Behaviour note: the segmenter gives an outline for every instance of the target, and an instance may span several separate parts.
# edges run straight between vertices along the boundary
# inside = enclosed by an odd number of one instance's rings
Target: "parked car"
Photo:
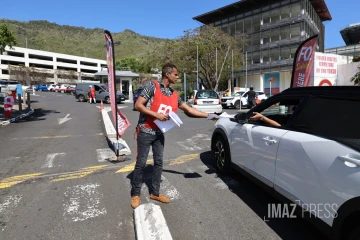
[[[69,93],[73,94],[76,88],[76,85],[68,85],[65,91],[67,93]]]
[[[248,102],[248,98],[244,95],[248,92],[242,91],[238,92],[236,92],[231,95],[232,96],[226,97],[222,97],[221,99],[221,103],[223,108],[228,108],[230,107],[238,109],[242,108],[247,107]],[[268,98],[263,92],[259,91],[255,91],[256,93],[256,103],[258,104]]]
[[[38,91],[48,91],[48,89],[47,85],[43,84],[38,84],[37,86],[36,84],[35,90]]]
[[[133,108],[135,111],[135,104],[143,89],[144,88],[139,88],[134,92],[133,97]]]
[[[220,98],[216,91],[212,90],[194,90],[187,102],[188,105],[200,111],[208,113],[216,113],[218,114],[222,112],[222,107]]]
[[[48,91],[54,91],[54,89],[58,86],[60,85],[55,84],[51,84],[49,85],[48,86]]]
[[[67,84],[61,84],[59,88],[59,89],[54,88],[59,92],[64,93],[66,92],[69,85]]]
[[[100,101],[102,100],[106,103],[110,104],[110,101],[108,87],[106,84],[96,83],[78,83],[76,86],[74,93],[75,98],[79,100],[79,102],[83,102],[87,99],[89,87],[90,85],[94,86],[96,95],[96,101]],[[118,91],[117,92],[117,102],[120,103],[125,100],[125,95]]]
[[[215,165],[219,172],[225,174],[233,168],[248,176],[271,192],[297,207],[304,213],[301,217],[315,221],[317,227],[329,237],[336,239],[360,239],[360,233],[360,133],[358,125],[360,102],[359,87],[349,86],[345,87],[333,86],[331,87],[308,87],[288,89],[266,100],[245,113],[239,113],[229,118],[221,118],[216,122],[211,141],[211,148],[214,155]],[[259,112],[264,116],[279,123],[280,127],[267,126],[263,120],[254,121],[250,119],[254,112]]]

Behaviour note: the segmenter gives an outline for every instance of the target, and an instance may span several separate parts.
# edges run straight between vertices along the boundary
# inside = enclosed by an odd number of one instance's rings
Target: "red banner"
[[[111,36],[110,32],[105,30],[104,33],[105,33],[106,47],[106,54],[108,74],[108,78],[109,96],[111,105],[111,109],[113,118],[116,128],[117,135],[120,137],[124,134],[125,130],[130,126],[130,124],[128,120],[124,114],[117,108],[117,100],[115,74],[115,67],[114,69],[115,64],[114,49],[112,36]]]
[[[312,68],[314,63],[314,56],[316,49],[316,44],[318,39],[318,35],[316,35],[309,38],[302,43],[297,50],[295,54],[293,68],[291,83],[291,88],[300,87],[305,87],[309,85],[311,72],[312,72]]]

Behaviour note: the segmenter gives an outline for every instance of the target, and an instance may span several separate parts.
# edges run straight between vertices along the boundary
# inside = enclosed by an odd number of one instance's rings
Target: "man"
[[[249,91],[246,93],[245,93],[244,97],[248,97],[248,102],[247,104],[249,108],[251,108],[256,105],[256,93],[253,89],[253,87],[250,87],[250,91]]]
[[[190,115],[197,117],[208,118],[209,114],[197,110],[190,107],[185,103],[181,99],[175,91],[169,86],[177,82],[178,76],[178,71],[175,65],[171,63],[166,63],[162,69],[162,79],[149,82],[145,86],[136,102],[135,107],[140,113],[138,124],[136,128],[137,150],[137,156],[135,168],[133,172],[131,195],[131,205],[135,210],[140,204],[140,195],[143,173],[143,168],[145,167],[149,151],[151,145],[154,158],[154,163],[150,193],[150,198],[165,203],[169,203],[171,200],[159,192],[160,188],[161,177],[163,166],[163,158],[164,144],[165,140],[164,135],[154,122],[156,120],[164,121],[169,120],[168,114],[170,111],[177,112],[178,107],[179,108]],[[216,120],[214,118],[210,120]]]
[[[89,99],[90,105],[93,101],[95,105],[96,103],[96,94],[94,86],[90,85],[89,87],[88,94],[90,101]]]

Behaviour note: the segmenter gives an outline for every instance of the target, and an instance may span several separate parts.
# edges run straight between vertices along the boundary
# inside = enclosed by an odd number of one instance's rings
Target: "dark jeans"
[[[152,183],[150,189],[150,193],[151,193],[157,196],[159,195],[160,185],[163,166],[164,137],[164,135],[153,135],[139,131],[137,138],[137,155],[135,168],[133,172],[131,196],[140,196],[141,188],[143,181],[143,168],[145,167],[150,148],[152,146],[154,164],[152,178]]]

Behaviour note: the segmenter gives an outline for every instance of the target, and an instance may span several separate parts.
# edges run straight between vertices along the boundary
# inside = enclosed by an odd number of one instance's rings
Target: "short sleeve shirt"
[[[147,100],[146,106],[149,110],[154,99],[154,95],[156,87],[154,83],[151,81],[145,85],[140,95],[140,96],[145,98]],[[147,115],[140,113],[138,124],[137,126],[140,127],[141,131],[153,135],[162,134],[161,130],[157,129],[155,130],[150,128],[146,128],[144,127],[147,117]],[[173,94],[174,90],[170,87],[166,90],[166,89],[163,84],[161,78],[158,82],[162,93],[167,96],[171,96]],[[180,97],[178,99],[178,106],[182,105],[184,102],[182,101]]]

